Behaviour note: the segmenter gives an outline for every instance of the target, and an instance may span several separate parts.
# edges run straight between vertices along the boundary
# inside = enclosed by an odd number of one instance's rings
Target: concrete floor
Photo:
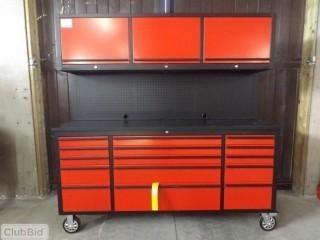
[[[7,223],[45,223],[49,225],[50,229],[50,239],[79,239],[84,240],[88,239],[92,240],[101,239],[124,240],[218,240],[256,240],[260,239],[291,240],[320,240],[320,202],[314,198],[305,198],[293,196],[290,192],[279,192],[278,197],[278,209],[281,213],[278,217],[278,225],[277,229],[271,232],[265,232],[260,229],[258,223],[259,218],[258,214],[183,214],[179,213],[173,214],[161,214],[157,215],[149,214],[116,215],[111,217],[106,215],[102,216],[97,215],[81,216],[83,228],[80,232],[72,235],[65,233],[61,226],[64,217],[57,214],[57,203],[56,196],[53,195],[43,200],[35,200],[31,201],[21,200],[0,200],[0,224]]]

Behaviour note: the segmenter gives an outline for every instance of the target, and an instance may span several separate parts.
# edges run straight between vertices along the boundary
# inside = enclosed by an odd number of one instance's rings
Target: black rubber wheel
[[[68,233],[75,233],[79,231],[81,226],[81,222],[79,218],[76,216],[74,216],[73,219],[73,224],[71,225],[68,224],[67,219],[67,217],[63,222],[63,229]]]
[[[274,217],[270,217],[270,221],[266,222],[265,221],[263,217],[261,217],[259,223],[262,230],[267,231],[271,231],[275,229],[277,224],[276,218]]]

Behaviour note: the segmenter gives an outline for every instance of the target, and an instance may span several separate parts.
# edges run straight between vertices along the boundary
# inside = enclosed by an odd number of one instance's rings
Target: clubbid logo
[[[49,228],[47,224],[2,224],[1,227],[1,239],[4,240],[17,240],[21,239],[26,240],[48,240],[49,238]]]

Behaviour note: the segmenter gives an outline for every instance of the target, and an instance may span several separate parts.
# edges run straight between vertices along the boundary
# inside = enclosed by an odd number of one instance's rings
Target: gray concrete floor
[[[78,233],[72,235],[65,233],[61,226],[64,217],[57,214],[57,200],[54,194],[43,200],[0,200],[0,224],[9,223],[45,223],[49,225],[50,229],[50,239],[79,239],[84,240],[88,239],[92,240],[101,239],[124,240],[223,240],[256,240],[260,239],[291,240],[320,240],[320,201],[314,198],[309,198],[297,197],[289,192],[278,192],[278,209],[281,213],[278,217],[278,228],[271,232],[265,232],[260,229],[258,223],[259,217],[256,213],[234,214],[184,214],[180,213],[172,214],[158,214],[160,215],[149,214],[115,215],[116,216],[100,215],[80,216],[83,224],[83,229]]]

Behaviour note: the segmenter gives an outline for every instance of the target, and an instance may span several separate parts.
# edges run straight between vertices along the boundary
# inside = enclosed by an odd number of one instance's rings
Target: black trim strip
[[[215,159],[222,157],[219,155],[209,155],[193,156],[187,155],[189,156],[167,156],[163,155],[159,156],[154,156],[150,155],[146,156],[137,155],[133,156],[119,156],[115,155],[114,158],[115,159],[202,159],[206,159],[210,158]]]
[[[203,149],[221,149],[221,146],[209,146],[211,145],[205,146],[152,146],[144,145],[146,146],[140,145],[141,146],[137,145],[139,146],[114,146],[113,148],[116,150],[132,150],[139,149],[137,150],[150,149],[156,149],[154,150],[160,149],[158,150],[165,149],[184,149],[188,150],[188,149],[192,150]]]
[[[109,155],[109,160],[110,170],[109,174],[110,178],[110,187],[111,185],[110,192],[110,201],[111,211],[114,211],[115,209],[115,204],[114,187],[114,167],[113,150],[113,138],[112,136],[108,136]]]
[[[275,167],[268,165],[226,165],[225,169],[226,168],[259,168],[272,169]]]
[[[269,188],[273,187],[273,184],[256,184],[252,183],[254,184],[225,184],[225,187],[250,187],[248,188],[253,187],[251,188],[258,187],[271,187]]]
[[[85,166],[83,167],[62,167],[59,169],[65,171],[78,170],[103,170],[110,169],[110,167],[108,166]]]

